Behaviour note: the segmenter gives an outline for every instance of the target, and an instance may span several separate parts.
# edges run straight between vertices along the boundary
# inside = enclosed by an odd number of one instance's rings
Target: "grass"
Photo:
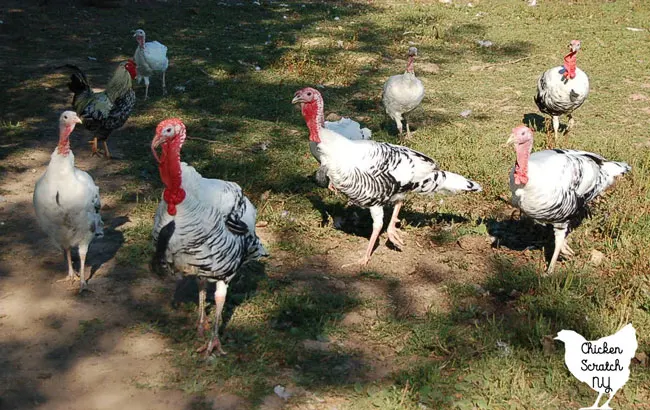
[[[145,266],[152,251],[149,234],[161,187],[148,147],[155,125],[165,117],[180,116],[189,128],[183,158],[205,176],[237,181],[259,209],[258,220],[266,221],[271,259],[254,267],[229,294],[224,342],[229,356],[205,362],[195,353],[194,304],[182,304],[177,311],[160,305],[140,306],[144,330],[165,335],[174,350],[168,386],[201,396],[215,389],[240,395],[256,407],[276,384],[297,386],[349,409],[401,409],[436,408],[479,409],[574,408],[592,403],[594,392],[571,376],[564,366],[562,345],[546,352],[542,339],[566,327],[594,340],[630,321],[636,326],[640,351],[650,351],[650,177],[648,100],[632,95],[650,96],[648,33],[628,31],[625,27],[646,27],[650,12],[646,2],[542,1],[534,8],[520,0],[458,1],[451,5],[380,0],[369,3],[307,2],[223,4],[194,0],[181,4],[132,5],[119,9],[95,10],[93,19],[80,10],[29,7],[0,13],[6,23],[48,28],[47,43],[31,36],[32,45],[7,56],[1,87],[0,129],[3,133],[0,158],[9,162],[38,144],[54,145],[54,120],[68,99],[64,76],[38,65],[44,59],[56,64],[72,60],[89,71],[93,84],[104,84],[115,62],[128,57],[135,45],[130,30],[143,26],[150,38],[167,44],[173,64],[168,73],[169,97],[161,98],[159,78],[153,78],[148,102],[140,100],[127,128],[110,140],[125,157],[120,169],[104,177],[124,180],[117,192],[101,192],[129,210],[130,223],[121,228],[125,242],[116,255],[118,266]],[[311,259],[338,253],[353,259],[366,243],[357,237],[369,233],[369,213],[359,210],[359,226],[343,232],[332,227],[334,216],[350,216],[344,200],[316,187],[308,178],[316,166],[308,151],[304,123],[290,101],[294,92],[305,86],[321,85],[327,112],[361,118],[377,140],[396,142],[395,130],[379,106],[380,87],[388,76],[404,71],[404,52],[411,43],[420,49],[415,69],[428,91],[422,106],[411,118],[417,131],[407,145],[434,157],[444,168],[473,178],[485,188],[481,194],[436,199],[412,198],[402,213],[410,245],[432,243],[415,253],[391,253],[392,265],[375,264],[356,276],[348,276],[332,261],[314,266]],[[570,39],[579,37],[584,44],[577,63],[591,76],[592,94],[576,115],[579,125],[562,147],[587,150],[630,163],[634,169],[594,206],[593,216],[569,237],[578,257],[560,264],[558,274],[543,279],[540,249],[459,251],[456,242],[464,236],[487,238],[502,223],[518,243],[525,236],[539,242],[543,229],[509,222],[509,211],[500,197],[508,197],[507,175],[515,153],[502,147],[511,129],[537,110],[532,100],[538,75],[560,61]],[[417,315],[397,314],[395,293],[409,281],[404,268],[435,260],[454,274],[440,280],[418,283],[419,287],[437,289],[448,307]],[[649,372],[633,363],[631,379],[614,400],[615,408],[647,408]],[[349,313],[375,311],[353,326],[344,325]],[[598,267],[588,263],[592,248],[607,256]],[[303,341],[320,339],[328,348],[313,351]],[[291,405],[314,403],[307,394],[291,398]],[[64,14],[76,19],[74,29],[56,21]],[[80,333],[91,332],[102,323],[81,323]],[[357,282],[377,292],[376,298],[358,291]],[[545,133],[537,132],[535,149],[543,149]],[[481,49],[475,42],[489,38],[495,46]],[[344,280],[337,288],[322,276]],[[390,371],[377,377],[376,373],[388,361]],[[78,156],[87,154],[79,144],[73,147]],[[268,141],[267,150],[252,149]],[[466,119],[458,113],[473,110]]]

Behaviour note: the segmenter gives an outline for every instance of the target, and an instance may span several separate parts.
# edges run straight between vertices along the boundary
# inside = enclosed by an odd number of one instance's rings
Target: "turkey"
[[[372,134],[370,129],[366,128],[361,128],[360,124],[348,118],[344,117],[337,121],[324,121],[324,128],[331,130],[351,140],[370,140]],[[322,187],[327,187],[331,190],[334,190],[327,177],[327,168],[321,164],[320,166],[315,175],[316,182]],[[312,154],[317,161],[321,163],[320,154],[317,148],[318,144],[310,141],[309,147]]]
[[[134,60],[137,65],[137,75],[136,79],[139,83],[144,79],[145,87],[145,101],[148,97],[148,90],[150,82],[149,78],[156,72],[162,72],[162,78],[163,96],[166,92],[165,76],[169,63],[167,56],[167,47],[157,41],[149,42],[145,42],[146,35],[143,29],[137,29],[134,35],[138,44],[134,56]]]
[[[38,222],[42,229],[56,245],[64,251],[68,264],[68,281],[74,281],[75,277],[71,257],[71,251],[72,247],[78,247],[80,259],[80,292],[87,288],[85,273],[85,261],[89,245],[94,238],[103,236],[103,223],[99,212],[101,207],[98,188],[89,174],[76,168],[74,164],[74,156],[70,149],[69,138],[76,125],[82,122],[74,111],[66,111],[61,114],[59,121],[59,142],[57,147],[51,155],[51,159],[46,171],[36,183],[33,198],[33,203]]]
[[[589,93],[589,80],[586,74],[576,66],[576,55],[582,44],[579,40],[572,40],[569,45],[570,52],[564,58],[564,65],[552,68],[543,73],[538,81],[537,92],[534,101],[541,112],[551,116],[555,137],[554,144],[546,143],[550,147],[557,143],[560,116],[566,114],[569,120],[565,135],[570,131],[574,124],[572,113],[584,103]],[[550,135],[550,127],[547,121],[546,130]]]
[[[418,107],[424,97],[425,91],[423,84],[415,75],[414,70],[414,61],[417,54],[417,48],[411,46],[408,51],[408,60],[405,73],[392,76],[384,83],[382,101],[388,115],[395,121],[400,137],[403,135],[402,119],[406,124],[407,138],[410,138],[410,130],[408,122],[403,116]]]
[[[553,225],[555,240],[554,252],[546,273],[551,274],[560,253],[571,257],[574,253],[565,240],[570,230],[575,227],[586,214],[588,204],[614,182],[615,177],[627,173],[631,168],[627,163],[609,161],[597,154],[582,151],[555,149],[536,152],[531,155],[533,143],[533,131],[522,125],[514,129],[507,143],[514,144],[516,153],[516,165],[510,173],[510,188],[512,192],[512,204],[538,223]]]
[[[211,340],[201,349],[208,357],[215,348],[218,354],[224,354],[218,335],[219,325],[225,301],[228,285],[243,264],[268,254],[255,233],[257,211],[236,183],[204,178],[193,168],[180,160],[180,150],[186,138],[186,127],[180,119],[166,119],[158,124],[151,148],[158,165],[161,178],[165,187],[162,199],[156,212],[152,234],[155,250],[151,265],[153,271],[159,274],[172,270],[199,277],[199,311],[198,330],[200,337],[208,326],[205,310],[207,282],[216,282],[214,322]],[[159,158],[155,149],[162,144],[162,153]]]
[[[480,191],[481,187],[476,183],[456,174],[440,170],[434,161],[423,154],[402,146],[368,140],[351,140],[323,127],[323,99],[319,92],[312,88],[305,88],[296,92],[292,104],[301,104],[301,110],[309,131],[309,140],[319,145],[318,149],[322,163],[327,168],[327,175],[334,188],[348,196],[350,203],[369,208],[373,222],[373,231],[365,254],[358,263],[364,266],[370,261],[373,249],[383,225],[383,206],[394,203],[394,210],[387,231],[389,240],[398,247],[403,247],[404,243],[396,226],[399,212],[406,194],[410,192],[425,194],[433,194],[437,192],[455,193],[461,191]]]

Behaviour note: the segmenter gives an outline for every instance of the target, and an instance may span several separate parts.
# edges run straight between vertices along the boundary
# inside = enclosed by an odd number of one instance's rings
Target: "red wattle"
[[[180,159],[180,146],[169,146],[177,141],[170,141],[172,142],[163,144],[162,153],[160,157],[159,170],[162,181],[166,187],[163,193],[163,198],[168,206],[168,213],[172,216],[176,215],[176,205],[180,204],[185,199],[186,193],[181,187],[182,179],[182,175]]]
[[[66,156],[70,153],[69,137],[75,126],[60,126],[60,135],[59,142],[57,147],[57,151],[59,155]]]
[[[318,119],[319,117],[318,109],[319,111],[318,102],[313,102],[309,103],[302,103],[302,113],[305,120],[308,128],[310,132],[309,137],[310,141],[317,143],[321,142],[319,135],[321,126]]]
[[[527,184],[528,181],[527,170],[526,168],[520,166],[518,162],[515,165],[514,178],[515,184],[519,185],[523,185]]]
[[[571,79],[575,78],[576,74],[577,59],[576,52],[571,52],[564,57],[564,68],[565,70],[563,74],[565,78]]]

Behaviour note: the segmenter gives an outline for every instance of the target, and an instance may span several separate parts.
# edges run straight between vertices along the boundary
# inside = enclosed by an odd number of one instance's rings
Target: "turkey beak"
[[[503,146],[503,147],[507,147],[507,146],[515,143],[515,135],[513,134],[511,134],[506,142]]]
[[[75,119],[75,123],[78,124],[82,124],[82,120],[77,116]]]
[[[158,155],[156,149],[162,142],[162,137],[158,134],[156,134],[151,144],[151,150],[154,157],[157,163],[161,163]]]
[[[302,103],[303,101],[300,95],[298,94],[296,94],[292,100],[292,104]]]

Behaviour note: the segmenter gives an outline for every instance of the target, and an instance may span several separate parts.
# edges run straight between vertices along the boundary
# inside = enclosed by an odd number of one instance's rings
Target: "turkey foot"
[[[342,265],[341,268],[346,268],[351,267],[358,266],[362,267],[367,265],[370,259],[366,254],[365,256],[358,260],[358,261]]]
[[[392,224],[388,227],[387,232],[388,238],[397,248],[401,250],[405,245],[405,244],[400,234],[400,229],[396,228],[394,224]]]
[[[218,356],[224,356],[227,354],[222,348],[220,340],[218,336],[213,337],[207,344],[198,349],[197,348],[197,353],[203,353],[205,358],[209,357],[215,349]]]
[[[110,159],[112,158],[109,150],[107,144],[106,140],[104,140],[103,143],[105,151],[104,150],[104,155],[106,159]]]
[[[334,193],[334,194],[338,194],[338,191],[331,182],[330,182],[328,186],[328,189]]]
[[[563,245],[563,246],[560,251],[560,255],[561,255],[566,258],[567,257],[571,257],[575,256],[575,253],[566,242]]]
[[[92,289],[88,287],[87,280],[86,282],[85,280],[80,282],[79,293],[80,294],[82,294],[84,292],[90,292],[92,293],[96,292]]]

